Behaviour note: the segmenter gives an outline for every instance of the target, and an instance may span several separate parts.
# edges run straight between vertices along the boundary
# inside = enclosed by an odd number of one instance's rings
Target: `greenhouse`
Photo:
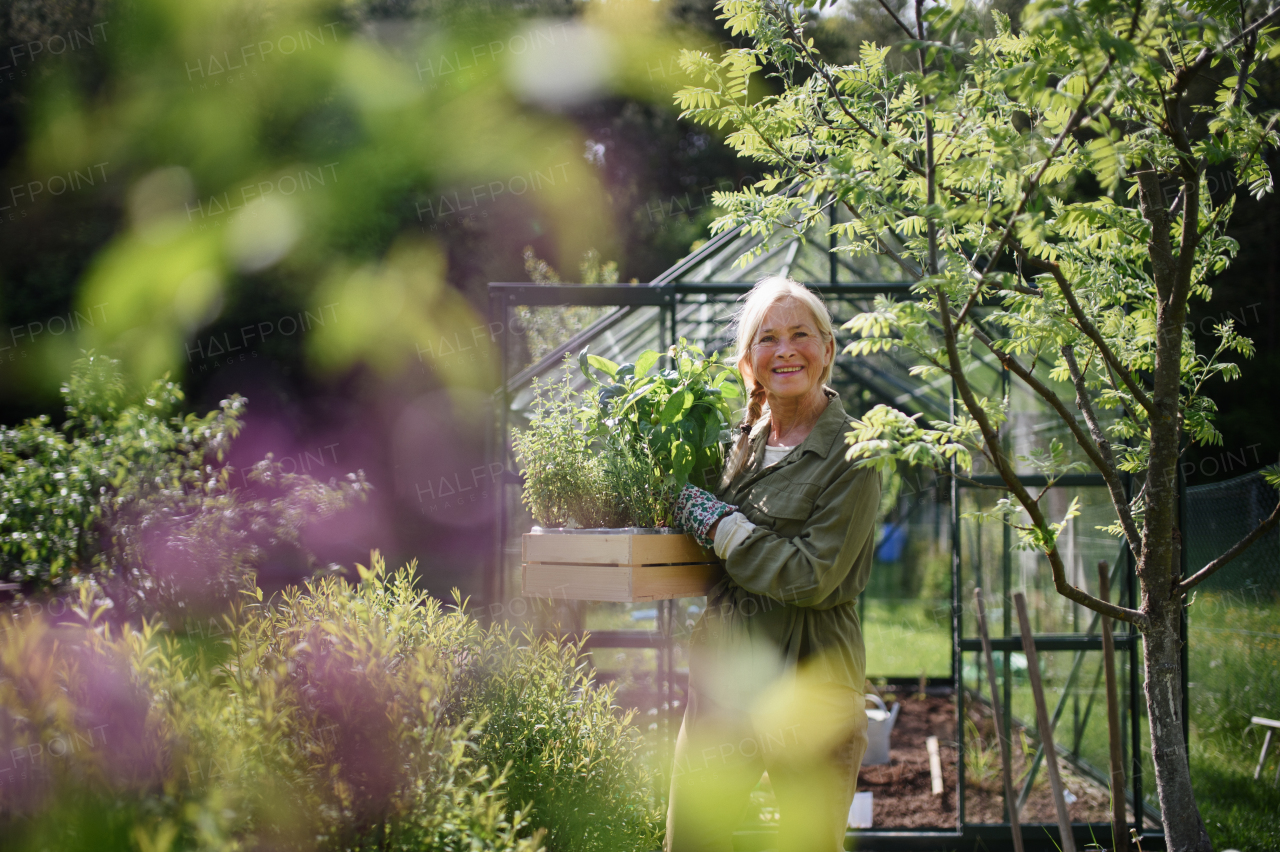
[[[884,825],[852,832],[858,848],[934,848],[940,842],[1008,849],[1008,824],[1004,815],[981,644],[973,608],[975,588],[986,594],[1003,707],[1014,708],[1004,725],[1025,726],[1023,775],[1018,796],[1024,822],[1052,823],[1021,637],[1013,612],[1012,592],[1025,589],[1051,702],[1056,750],[1073,773],[1074,830],[1078,844],[1108,836],[1108,741],[1099,616],[1055,593],[1043,554],[1015,548],[1008,525],[972,516],[996,501],[1005,487],[998,475],[948,476],[904,469],[892,483],[871,583],[858,605],[868,638],[868,679],[893,695],[945,696],[951,727],[945,805],[933,804],[927,827]],[[837,323],[870,308],[875,297],[911,298],[909,285],[884,260],[842,254],[824,224],[770,238],[735,229],[721,233],[647,285],[588,286],[497,283],[489,285],[491,322],[518,323],[517,309],[553,312],[560,306],[593,306],[595,320],[571,339],[526,366],[503,354],[505,399],[495,433],[495,459],[514,471],[509,432],[524,424],[533,381],[559,371],[566,356],[587,349],[619,363],[633,362],[646,349],[662,350],[684,337],[709,353],[733,347],[730,324],[740,299],[760,277],[790,276],[821,293]],[[617,677],[639,705],[656,708],[656,723],[669,748],[679,722],[688,672],[682,642],[700,609],[701,598],[625,604],[584,604],[573,615],[603,677]],[[1108,565],[1110,589],[1131,606],[1136,592],[1132,556],[1124,542],[1101,532],[1113,513],[1099,474],[1067,474],[1049,483],[1027,463],[1019,473],[1025,486],[1048,487],[1057,512],[1078,499],[1082,512],[1069,526],[1066,548],[1072,583],[1097,591],[1099,562]],[[948,386],[912,375],[913,363],[894,351],[868,356],[838,355],[832,381],[853,417],[881,402],[930,420],[949,417]],[[1160,818],[1150,778],[1149,742],[1141,690],[1141,644],[1136,634],[1122,628],[1115,637],[1120,683],[1128,819],[1146,843],[1159,842]],[[1003,438],[1023,462],[1056,439],[1073,447],[1062,422],[1034,395],[1013,385],[993,357],[978,380],[985,394],[1007,399],[1010,417]],[[520,595],[521,536],[530,522],[519,501],[519,479],[513,476],[499,496],[497,545],[489,587],[493,602],[506,602]],[[1213,494],[1189,494],[1197,536],[1208,517],[1233,515]],[[1027,834],[1033,848],[1054,848],[1057,826],[1044,825]],[[909,796],[900,779],[872,785],[876,795],[889,799]],[[1238,517],[1260,520],[1270,511],[1269,496]],[[1276,569],[1275,543],[1266,554],[1250,551]],[[1033,789],[1042,791],[1040,808],[1027,808]]]

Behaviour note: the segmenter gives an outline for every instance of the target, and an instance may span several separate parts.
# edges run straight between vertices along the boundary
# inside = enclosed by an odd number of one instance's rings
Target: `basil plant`
[[[741,380],[736,368],[721,361],[717,352],[708,357],[701,349],[682,339],[665,353],[671,367],[657,370],[663,353],[650,349],[641,354],[634,364],[618,364],[584,350],[578,355],[581,370],[593,386],[596,403],[594,434],[607,455],[619,460],[633,460],[649,465],[650,490],[676,493],[687,483],[713,490],[723,467],[736,402],[743,394]]]

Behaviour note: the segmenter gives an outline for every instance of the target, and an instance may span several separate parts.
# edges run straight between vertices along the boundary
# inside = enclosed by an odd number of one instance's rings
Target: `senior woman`
[[[787,852],[833,852],[840,851],[866,741],[865,654],[855,602],[868,580],[873,550],[873,530],[880,497],[879,473],[846,461],[844,437],[851,425],[837,394],[827,386],[836,350],[830,315],[819,297],[795,281],[774,277],[757,283],[737,316],[737,364],[751,395],[744,420],[716,494],[689,486],[679,496],[675,510],[678,525],[715,550],[727,574],[708,594],[708,605],[692,636],[689,698],[677,741],[666,833],[665,852],[731,852],[733,831],[744,815],[751,793],[765,773],[778,802],[778,848]]]

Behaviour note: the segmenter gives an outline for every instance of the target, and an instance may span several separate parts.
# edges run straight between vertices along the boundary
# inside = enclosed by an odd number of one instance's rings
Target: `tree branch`
[[[925,125],[925,144],[926,206],[931,209],[936,200],[936,179],[933,125],[928,106],[930,101],[927,96],[921,93],[921,104]],[[933,214],[926,218],[927,242],[929,254],[928,271],[931,276],[939,273],[937,223]],[[919,38],[922,45],[917,54],[922,78],[926,75],[926,64],[924,47],[925,33],[923,18],[924,9],[923,0],[915,0],[916,24]]]
[[[972,328],[974,336],[998,358],[1002,364],[1018,377],[1050,405],[1067,426],[1092,463],[1105,475],[1109,467],[1114,471],[1113,467],[1108,464],[1108,459],[1101,454],[1099,449],[1081,427],[1064,402],[1056,393],[1039,379],[1016,358],[999,347],[980,329],[976,325]]]
[[[883,236],[877,233],[876,238],[882,250],[886,254],[905,272],[914,280],[918,281],[923,275],[922,271],[915,266],[911,261],[905,258],[889,244]],[[848,200],[841,198],[841,202],[855,218],[865,222],[866,220]]]
[[[1047,535],[1049,526],[1038,505],[1018,479],[1000,448],[999,437],[982,407],[978,403],[963,371],[956,340],[956,327],[953,323],[949,302],[941,286],[935,286],[935,290],[951,372],[966,408],[977,423],[1002,479],[1029,516],[1034,526]],[[1055,545],[1045,553],[1049,561],[1055,587],[1059,594],[1092,610],[1135,625],[1144,631],[1150,623],[1148,617],[1140,611],[1112,604],[1067,583],[1065,567]]]
[[[1075,296],[1073,289],[1059,265],[1053,262],[1027,256],[1026,261],[1049,272],[1054,278],[1067,303],[1078,326],[1099,350],[1105,360],[1149,416],[1154,412],[1154,405],[1148,395],[1137,382],[1128,368],[1123,365],[1090,318],[1083,310]]]
[[[1251,150],[1243,165],[1239,167],[1239,171],[1247,171],[1260,150],[1262,145],[1274,128],[1280,118],[1280,112],[1272,116],[1272,117],[1264,128],[1257,142]],[[1221,212],[1227,208],[1227,204],[1217,205],[1210,220],[1200,232],[1201,238],[1215,229]]]
[[[801,34],[797,31],[788,8],[780,7],[779,13],[785,24],[792,40],[804,54],[809,64],[826,83],[840,110],[863,132],[870,137],[875,138],[895,153],[898,160],[910,171],[919,176],[924,177],[924,171],[907,159],[890,144],[892,140],[883,134],[877,134],[867,125],[849,110],[826,66],[813,55]]]
[[[1024,190],[1017,207],[1009,219],[1008,224],[974,288],[956,318],[956,326],[962,325],[979,297],[986,280],[1010,239],[1017,222],[1036,187],[1068,136],[1073,133],[1086,112],[1091,95],[1110,69],[1114,60],[1114,56],[1109,56],[1100,72],[1087,86],[1081,97],[1080,102],[1067,123],[1063,128],[1035,175],[1030,180]]]
[[[1244,52],[1241,58],[1236,87],[1233,93],[1232,106],[1239,105],[1242,101],[1244,93],[1252,68],[1256,46],[1256,33],[1246,39]]]
[[[1180,582],[1175,588],[1176,592],[1184,593],[1191,589],[1208,578],[1246,550],[1251,545],[1277,525],[1280,520],[1280,501],[1270,515],[1253,530],[1223,554],[1210,562],[1194,574]]]
[[[1280,18],[1280,6],[1277,6],[1217,50],[1205,46],[1195,60],[1176,73],[1175,81],[1169,92],[1171,96],[1180,97],[1194,78],[1220,52],[1229,51],[1244,40],[1255,36],[1269,24]]]
[[[1180,330],[1185,317],[1185,306],[1189,294],[1200,237],[1199,227],[1201,166],[1194,161],[1191,143],[1181,122],[1182,104],[1181,96],[1171,96],[1164,100],[1168,137],[1180,154],[1182,213],[1182,226],[1177,255],[1173,257],[1171,245],[1168,250],[1173,258],[1171,286],[1167,298],[1167,311],[1172,311]],[[1155,179],[1153,173],[1140,176],[1139,185],[1146,195],[1145,212],[1153,227],[1153,246],[1168,240],[1170,227],[1169,214],[1164,210],[1162,190],[1158,196],[1150,191],[1150,184]],[[1155,231],[1156,219],[1151,216],[1156,214],[1164,224],[1160,234]],[[1156,287],[1160,291],[1160,276],[1156,275]]]
[[[887,12],[897,26],[906,34],[908,38],[914,38],[915,36],[911,31],[901,20],[898,16],[889,6],[885,0],[878,0],[879,5]]]
[[[1202,238],[1199,228],[1200,202],[1199,192],[1200,176],[1194,165],[1186,165],[1187,174],[1184,178],[1184,204],[1182,228],[1173,294],[1170,304],[1170,309],[1178,312],[1179,321],[1185,320],[1185,306],[1190,294],[1191,282],[1194,273],[1196,253]]]
[[[1134,8],[1133,14],[1130,21],[1129,31],[1125,37],[1127,41],[1132,39],[1135,33],[1139,19],[1143,10],[1143,4],[1142,0],[1138,0]]]
[[[1130,504],[1119,478],[1110,444],[1101,427],[1091,404],[1083,374],[1078,365],[1071,345],[1065,345],[1060,349],[1068,366],[1077,395],[1077,405],[1080,409],[1106,466],[1100,469],[1112,498],[1113,505],[1116,510],[1128,540],[1135,546],[1141,541],[1132,513]]]

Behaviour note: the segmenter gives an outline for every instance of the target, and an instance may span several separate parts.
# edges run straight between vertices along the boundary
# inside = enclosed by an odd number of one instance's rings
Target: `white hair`
[[[726,485],[741,472],[747,461],[750,441],[758,424],[768,422],[764,388],[751,370],[751,350],[756,336],[770,309],[780,302],[793,299],[806,307],[811,314],[825,346],[834,340],[834,329],[830,313],[822,299],[810,289],[790,278],[779,276],[769,276],[758,281],[748,294],[733,320],[736,330],[737,366],[745,381],[749,374],[752,387],[746,388],[748,401],[743,421],[738,427],[741,432],[730,455],[721,484]],[[835,358],[823,368],[820,381],[825,388],[829,383]]]

